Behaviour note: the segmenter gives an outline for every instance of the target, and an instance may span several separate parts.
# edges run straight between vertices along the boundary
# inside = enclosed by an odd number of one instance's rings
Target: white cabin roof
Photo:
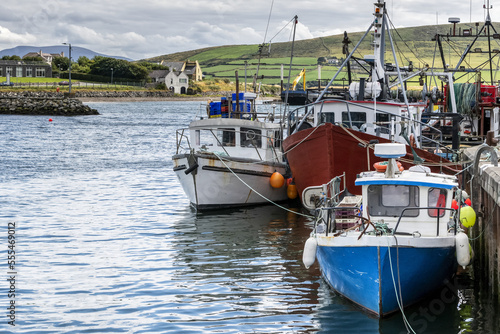
[[[452,176],[435,173],[429,173],[405,170],[399,174],[396,174],[394,178],[387,178],[383,172],[365,172],[361,174],[359,178],[355,181],[355,185],[380,185],[384,184],[401,185],[420,186],[437,188],[450,189],[458,187],[458,183],[456,177]]]

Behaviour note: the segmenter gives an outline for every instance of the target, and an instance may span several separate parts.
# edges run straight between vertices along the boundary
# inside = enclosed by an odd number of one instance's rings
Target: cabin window
[[[274,134],[274,147],[279,148],[281,147],[281,135],[280,131],[275,131]]]
[[[241,129],[240,136],[240,146],[245,147],[252,147],[261,148],[262,146],[262,141],[261,130],[254,129],[242,127]]]
[[[419,190],[417,186],[397,185],[370,185],[368,188],[368,214],[371,216],[382,216],[399,217],[405,208],[410,207],[419,207]],[[404,216],[407,217],[416,217],[420,214],[418,210],[406,210]]]
[[[342,122],[344,126],[350,127],[356,130],[360,129],[362,125],[366,123],[366,113],[364,112],[349,112],[345,111],[347,112],[342,112]]]
[[[200,130],[195,130],[195,144],[196,146],[200,146],[201,141],[200,138],[201,137],[200,134]]]
[[[385,114],[377,113],[376,116],[376,122],[380,122],[377,126],[381,134],[390,134],[390,126],[389,121],[390,123],[389,114]]]
[[[235,140],[235,129],[233,128],[229,128],[227,129],[219,129],[217,139],[218,137],[218,146],[221,146],[221,142],[223,146],[235,146],[236,141]]]
[[[428,207],[433,207],[444,208],[446,204],[447,195],[447,191],[444,189],[434,188],[430,188],[428,194]],[[430,209],[428,209],[428,213],[430,217],[438,217],[438,210],[439,212],[439,217],[443,217],[445,214],[446,210]]]
[[[334,124],[335,122],[335,114],[330,112],[325,112],[321,113],[321,123],[330,123]]]

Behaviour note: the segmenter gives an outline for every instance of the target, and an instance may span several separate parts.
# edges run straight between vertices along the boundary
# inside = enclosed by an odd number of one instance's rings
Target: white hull
[[[212,154],[178,154],[173,157],[174,165],[174,170],[182,186],[192,205],[200,210],[222,208],[270,203],[268,200],[275,202],[287,200],[286,185],[277,189],[271,186],[269,180],[273,172],[277,171],[283,175],[285,174],[285,164],[279,163],[268,163],[247,159],[233,159],[225,157],[223,164],[218,157]],[[189,172],[190,167],[194,165],[195,160],[198,166]]]

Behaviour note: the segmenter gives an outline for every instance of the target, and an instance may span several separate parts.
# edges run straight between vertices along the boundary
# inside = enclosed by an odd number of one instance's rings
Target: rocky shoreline
[[[84,104],[78,99],[67,96],[61,93],[37,92],[31,92],[25,91],[23,92],[6,92],[0,93],[0,114],[35,115],[62,116],[93,115],[99,115],[98,111]]]

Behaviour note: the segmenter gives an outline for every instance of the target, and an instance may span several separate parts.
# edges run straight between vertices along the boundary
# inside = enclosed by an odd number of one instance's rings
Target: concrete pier
[[[486,148],[484,144],[480,146],[469,148],[464,151],[465,157],[469,161],[463,165],[468,171],[463,174],[467,192],[471,195],[472,206],[476,212],[477,217],[476,224],[470,229],[469,234],[470,242],[475,253],[474,264],[474,273],[477,279],[483,279],[488,285],[488,291],[495,300],[500,301],[499,291],[500,287],[500,171],[498,164],[498,158],[500,155],[500,146]],[[482,153],[480,157],[476,158],[478,152]]]

